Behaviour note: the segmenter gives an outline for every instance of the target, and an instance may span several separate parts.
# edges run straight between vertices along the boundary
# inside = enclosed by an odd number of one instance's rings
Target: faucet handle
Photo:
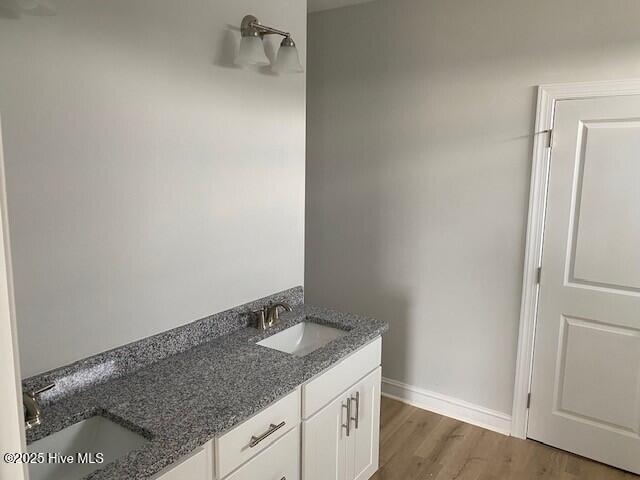
[[[288,303],[282,302],[277,303],[273,304],[266,307],[266,318],[268,326],[273,326],[279,322],[279,308],[281,308],[288,312],[291,312],[291,308]]]
[[[28,392],[23,392],[23,408],[25,419],[25,428],[30,429],[42,423],[42,412],[37,400],[36,401],[36,396],[54,387],[54,382],[36,390]]]
[[[267,323],[266,316],[267,318],[266,306],[265,308],[253,312],[253,313],[256,317],[256,328],[263,330],[267,330]]]
[[[272,305],[271,304],[270,311],[272,312],[273,316],[276,321],[279,320],[279,308],[281,308],[287,312],[291,312],[292,310],[291,306],[287,303],[283,302],[279,302]]]
[[[51,383],[39,389],[33,391],[27,392],[30,396],[34,397],[51,389],[55,387],[55,383]]]

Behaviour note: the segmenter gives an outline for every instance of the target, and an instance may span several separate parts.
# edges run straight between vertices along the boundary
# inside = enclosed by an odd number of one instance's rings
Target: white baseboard
[[[382,395],[422,409],[430,411],[490,430],[506,435],[510,435],[511,427],[511,416],[504,413],[485,408],[462,400],[426,390],[387,378],[382,378]]]

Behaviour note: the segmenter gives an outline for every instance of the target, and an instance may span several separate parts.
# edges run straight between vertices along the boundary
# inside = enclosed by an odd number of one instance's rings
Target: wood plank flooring
[[[526,441],[502,435],[383,397],[381,409],[380,468],[371,480],[582,480],[639,480],[638,476],[605,466],[596,462],[531,441]]]

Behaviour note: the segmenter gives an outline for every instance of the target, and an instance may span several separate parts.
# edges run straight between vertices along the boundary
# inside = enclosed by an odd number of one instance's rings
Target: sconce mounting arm
[[[252,15],[246,15],[243,19],[241,25],[241,34],[243,37],[262,36],[271,34],[280,35],[286,38],[290,38],[291,37],[290,33],[271,27],[260,24],[260,23],[256,17]]]

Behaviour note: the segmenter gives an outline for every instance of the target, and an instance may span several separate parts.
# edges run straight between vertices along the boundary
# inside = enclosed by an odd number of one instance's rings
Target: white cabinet
[[[379,367],[350,390],[352,406],[352,420],[350,436],[347,442],[347,480],[367,480],[378,470],[379,448],[380,395],[381,379],[381,368]]]
[[[309,419],[303,422],[303,480],[368,480],[378,469],[380,393],[381,371],[379,366],[374,371],[358,382]]]
[[[217,478],[224,478],[235,469],[269,447],[275,441],[299,425],[301,404],[300,389],[297,389],[274,403],[219,438],[215,440],[215,451]]]
[[[382,338],[378,338],[353,353],[323,373],[313,378],[302,387],[303,396],[302,415],[303,419],[309,418],[319,410],[343,392],[350,388],[359,380],[381,365]]]
[[[303,480],[346,480],[346,458],[347,450],[346,423],[347,419],[346,412],[348,401],[345,396],[341,396],[325,407],[309,420],[303,422],[302,448],[303,454],[302,464],[303,470]]]
[[[210,480],[213,475],[211,448],[211,443],[209,442],[204,447],[199,449],[194,453],[179,461],[164,470],[153,479],[155,480],[182,480],[186,479],[193,480]]]
[[[377,338],[348,357],[223,435],[157,475],[155,480],[368,480],[378,468],[381,370],[381,338]]]
[[[225,480],[300,480],[300,429],[297,427],[279,439],[266,449],[226,478]]]

